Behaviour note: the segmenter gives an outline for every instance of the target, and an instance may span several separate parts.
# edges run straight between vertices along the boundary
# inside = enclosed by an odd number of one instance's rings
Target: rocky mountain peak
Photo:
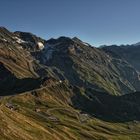
[[[66,37],[61,37],[57,39],[51,39],[47,41],[31,33],[19,32],[13,33],[4,28],[0,28],[0,119],[1,123],[0,132],[1,132],[0,139],[12,140],[19,139],[30,140],[37,139],[65,139],[69,140],[74,139],[111,139],[115,140],[118,139],[122,140],[131,138],[138,139],[140,138],[138,134],[140,133],[139,125],[140,117],[140,93],[134,91],[140,91],[140,72],[139,68],[140,52],[139,47],[110,47],[96,48],[84,42],[76,37],[72,38]]]

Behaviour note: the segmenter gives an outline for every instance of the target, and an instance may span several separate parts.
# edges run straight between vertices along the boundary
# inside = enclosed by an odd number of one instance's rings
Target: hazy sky
[[[97,46],[105,44],[130,44],[135,43],[140,41],[140,0],[0,0],[0,26],[6,26],[9,30],[14,31],[18,30],[23,31],[28,31],[36,34],[46,39],[48,39],[52,37],[65,36],[73,37],[76,36],[83,40],[92,44],[93,45]]]

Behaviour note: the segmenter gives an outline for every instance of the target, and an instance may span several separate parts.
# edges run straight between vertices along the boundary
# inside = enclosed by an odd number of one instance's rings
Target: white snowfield
[[[82,42],[84,45],[89,46],[89,44],[85,42]]]
[[[17,43],[22,44],[20,43],[25,43],[25,41],[17,37],[14,37],[14,39],[15,39]]]
[[[42,42],[39,42],[37,43],[39,50],[43,50],[45,46],[44,45]]]
[[[5,42],[7,42],[7,40],[5,39],[1,39]]]

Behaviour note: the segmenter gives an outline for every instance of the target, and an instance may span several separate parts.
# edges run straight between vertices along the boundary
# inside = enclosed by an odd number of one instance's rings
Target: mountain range
[[[15,32],[11,32],[4,27],[0,27],[0,109],[0,139],[5,140],[58,140],[139,140],[140,138],[140,88],[140,66],[139,62],[140,58],[140,47],[139,43],[128,45],[123,45],[119,46],[115,45],[97,48],[83,41],[76,37],[72,38],[62,36],[56,39],[53,38],[48,40],[43,39],[31,33],[17,31]]]

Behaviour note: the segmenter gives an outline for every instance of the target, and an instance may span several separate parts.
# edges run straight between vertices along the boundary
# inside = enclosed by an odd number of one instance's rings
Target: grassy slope
[[[73,91],[64,84],[57,85],[50,87],[33,91],[27,92],[23,94],[19,95],[4,97],[0,99],[0,140],[36,140],[40,139],[45,140],[90,140],[98,139],[103,140],[131,140],[140,139],[140,123],[136,121],[127,122],[121,123],[116,123],[104,121],[90,116],[86,114],[80,113],[80,110],[75,109],[70,106],[72,103],[70,99],[73,95]],[[19,80],[25,78],[37,78],[39,74],[34,71],[34,67],[38,68],[34,63],[34,59],[25,51],[17,44],[16,45],[4,43],[2,42],[0,50],[0,62],[11,72],[16,76]],[[83,80],[86,76],[88,82],[92,82],[95,80],[90,77],[95,77],[97,84],[102,85],[108,92],[108,90],[112,93],[113,91],[117,91],[115,87],[111,83],[108,79],[108,85],[100,75],[97,78],[98,73],[94,73],[90,76],[90,72],[94,70],[91,66],[90,70],[86,70],[84,66],[79,66],[78,72],[83,76]],[[8,106],[9,103],[14,109],[10,109]],[[89,63],[85,63],[87,68]],[[114,89],[108,89],[108,88],[112,87]],[[8,39],[11,41],[12,37]],[[97,60],[94,57],[93,60]],[[81,67],[83,71],[80,71]],[[75,76],[74,74],[74,79],[76,78]],[[72,81],[73,79],[69,79]],[[69,73],[66,74],[69,75]]]
[[[64,85],[56,85],[58,86],[38,90],[26,93],[20,95],[5,97],[1,99],[0,108],[0,133],[1,131],[0,139],[5,140],[36,140],[40,139],[45,140],[88,140],[129,140],[136,140],[140,139],[140,123],[136,122],[116,123],[108,122],[89,116],[84,115],[84,114],[68,105],[70,102],[68,99],[72,94],[70,90]],[[12,104],[16,109],[12,110],[6,107],[7,103]],[[34,110],[39,109],[39,112]],[[57,93],[56,91],[57,88]]]

